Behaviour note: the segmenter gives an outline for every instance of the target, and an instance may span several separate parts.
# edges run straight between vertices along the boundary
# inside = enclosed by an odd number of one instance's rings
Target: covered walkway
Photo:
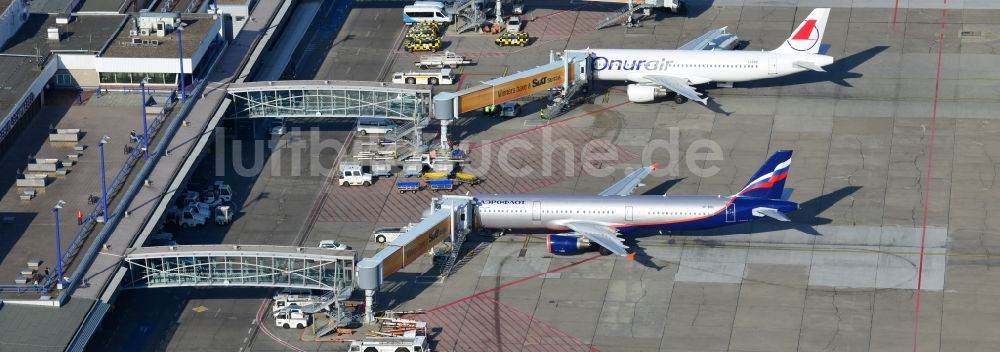
[[[317,116],[354,118],[361,117],[382,117],[394,119],[411,120],[429,115],[431,89],[427,86],[421,86],[355,81],[269,81],[232,84],[226,89],[233,101],[230,117],[243,117],[258,118],[313,117]]]
[[[124,264],[128,269],[124,278],[122,288],[147,288],[197,286],[290,287],[341,292],[354,290],[355,251],[281,246],[241,245],[193,245],[184,246],[145,247],[139,248],[125,256]]]

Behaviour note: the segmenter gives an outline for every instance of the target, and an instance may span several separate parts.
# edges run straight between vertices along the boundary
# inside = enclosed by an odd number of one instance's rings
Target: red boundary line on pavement
[[[892,15],[892,28],[893,32],[896,32],[897,14],[898,14],[899,4],[899,0],[896,0],[895,3]]]
[[[493,302],[494,302],[498,305],[503,307],[509,312],[515,312],[520,314],[531,320],[533,324],[537,324],[540,327],[560,335],[558,338],[563,341],[568,340],[570,345],[577,345],[589,348],[588,351],[598,351],[592,345],[587,343],[576,337],[562,331],[552,325],[540,320],[534,318],[532,314],[528,314],[494,299],[489,297],[485,298]],[[546,347],[552,347],[551,345]]]
[[[275,335],[267,329],[266,324],[263,323],[262,317],[266,307],[270,301],[270,299],[265,299],[255,318],[259,328],[262,331],[276,342],[285,347],[295,351],[302,352],[306,351],[285,341],[281,339]]]
[[[459,303],[470,300],[477,297],[500,290],[507,287],[513,286],[550,273],[558,272],[577,265],[585,263],[603,256],[603,255],[598,254],[591,257],[576,261],[549,271],[539,273],[526,277],[504,284],[494,287],[494,288],[479,292],[474,294],[445,304],[428,310],[426,312],[431,312]]]
[[[938,35],[938,50],[932,112],[930,124],[930,138],[927,149],[926,177],[924,189],[922,217],[922,225],[918,269],[915,309],[913,339],[912,344],[914,352],[918,350],[918,339],[920,323],[921,298],[924,260],[929,208],[929,201],[932,179],[934,142],[936,135],[936,123],[940,91],[941,69],[942,64],[945,21],[947,17],[947,0],[943,0],[942,17],[940,21],[940,27],[942,30]]]

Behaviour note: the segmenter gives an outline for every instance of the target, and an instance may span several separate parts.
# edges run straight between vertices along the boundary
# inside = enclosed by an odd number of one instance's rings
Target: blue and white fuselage
[[[593,243],[610,252],[620,255],[630,255],[619,236],[642,231],[666,231],[701,230],[751,221],[766,217],[782,221],[789,221],[785,214],[798,209],[798,204],[785,200],[784,186],[791,164],[792,151],[782,150],[774,153],[758,170],[741,190],[732,196],[677,196],[631,195],[637,184],[653,170],[656,166],[643,167],[596,195],[555,195],[535,194],[475,195],[475,221],[482,228],[505,230],[546,230],[554,232],[547,239],[549,251],[555,253],[573,253],[589,247]]]
[[[571,231],[564,223],[583,219],[602,224],[624,235],[639,231],[678,231],[707,229],[760,219],[760,215],[753,215],[753,208],[772,208],[784,213],[797,210],[798,204],[785,200],[736,196],[654,196],[644,195],[620,197],[608,196],[586,196],[531,194],[512,195],[476,195],[479,226],[496,229],[543,229],[559,232]]]

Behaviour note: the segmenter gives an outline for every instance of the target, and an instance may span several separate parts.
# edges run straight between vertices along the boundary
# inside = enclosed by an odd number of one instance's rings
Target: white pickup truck
[[[341,186],[354,186],[359,185],[369,187],[372,183],[373,177],[370,173],[364,173],[362,167],[359,163],[353,162],[345,162],[340,164],[340,176],[338,184]]]
[[[311,324],[311,316],[305,313],[301,309],[293,308],[288,308],[288,309],[280,311],[274,314],[275,322],[277,326],[287,329],[293,327],[299,329],[305,328],[307,326]]]

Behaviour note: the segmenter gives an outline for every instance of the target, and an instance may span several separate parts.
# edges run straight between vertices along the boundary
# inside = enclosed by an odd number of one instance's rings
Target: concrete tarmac
[[[901,8],[895,33],[891,28],[892,8],[859,6],[834,8],[825,38],[836,61],[826,74],[805,74],[705,90],[715,103],[709,108],[693,103],[628,103],[621,83],[601,83],[593,100],[546,124],[536,118],[538,103],[524,107],[526,116],[502,121],[473,115],[456,123],[450,132],[467,142],[503,146],[503,138],[529,129],[582,132],[640,157],[615,162],[612,175],[600,177],[577,172],[534,192],[594,194],[626,174],[625,167],[672,159],[665,150],[648,151],[649,144],[675,141],[682,152],[705,142],[719,145],[723,160],[696,162],[697,167],[718,167],[718,173],[704,178],[694,173],[683,157],[674,173],[649,178],[638,193],[724,195],[735,193],[771,152],[789,147],[796,152],[787,185],[801,208],[787,225],[769,221],[699,233],[639,236],[626,242],[639,253],[636,261],[584,253],[567,257],[547,254],[543,236],[472,236],[459,270],[446,280],[436,280],[430,258],[425,257],[389,279],[378,297],[378,309],[428,309],[425,319],[437,325],[436,351],[487,350],[528,350],[580,344],[602,351],[794,351],[839,350],[892,351],[913,349],[915,319],[919,318],[918,351],[989,351],[1000,343],[992,328],[1000,318],[998,277],[989,269],[1000,243],[1000,223],[988,217],[1000,192],[994,187],[999,131],[993,112],[1000,106],[994,87],[1000,73],[995,67],[1000,13],[986,9],[956,7],[947,17],[937,119],[932,121],[940,10]],[[463,86],[547,62],[548,51],[592,47],[673,48],[711,28],[725,26],[749,43],[745,51],[776,48],[811,7],[699,6],[688,18],[660,15],[636,29],[592,29],[609,9],[596,4],[572,9],[530,9],[528,29],[538,39],[527,48],[496,48],[489,35],[447,33],[448,49],[477,58],[477,65],[461,68]],[[300,342],[300,330],[273,330],[254,334],[247,319],[258,311],[260,300],[218,298],[188,301],[172,332],[153,339],[166,349],[343,350],[344,344]],[[399,50],[398,4],[355,7],[315,78],[375,80],[410,67],[415,56]],[[306,229],[304,245],[336,238],[372,254],[379,248],[368,239],[375,226],[401,225],[395,215],[368,222],[320,221],[303,226],[312,203],[265,196],[258,207],[289,212],[282,222],[265,216],[227,233],[220,241],[286,244]],[[247,194],[249,199],[274,186],[311,200],[323,189],[318,178],[260,177]],[[920,317],[914,313],[921,243],[924,247]],[[928,145],[933,134],[933,167],[928,175]],[[923,194],[928,181],[930,185],[925,228]],[[486,180],[503,177],[495,170],[482,174]],[[516,323],[534,327],[514,334]],[[569,149],[581,154],[582,142]]]

